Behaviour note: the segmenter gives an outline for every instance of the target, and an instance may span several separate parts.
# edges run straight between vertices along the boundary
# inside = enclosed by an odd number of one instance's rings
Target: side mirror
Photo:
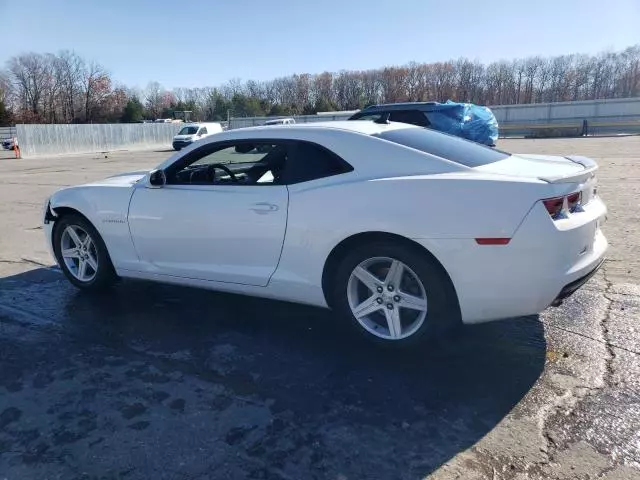
[[[150,171],[149,178],[149,184],[151,187],[158,188],[164,186],[166,183],[166,176],[164,171],[160,169],[156,170]]]

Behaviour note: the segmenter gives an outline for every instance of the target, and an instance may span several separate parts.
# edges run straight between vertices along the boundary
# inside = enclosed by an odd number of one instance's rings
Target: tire
[[[55,223],[53,233],[53,249],[59,266],[69,281],[75,286],[83,290],[94,291],[102,290],[114,284],[118,278],[103,240],[98,232],[88,220],[77,214],[70,214],[62,217]],[[77,248],[78,238],[84,244],[87,237],[84,235],[88,235],[91,241],[83,250]],[[77,251],[74,258],[65,257],[62,253],[63,249],[67,251],[73,250],[75,245]],[[84,257],[85,261],[84,279],[82,278],[80,264]],[[72,229],[77,236],[75,242],[68,229]],[[95,265],[95,270],[91,264]]]
[[[426,253],[407,245],[389,241],[382,241],[356,247],[347,253],[337,267],[331,287],[331,307],[361,335],[378,344],[391,347],[411,347],[433,341],[441,341],[461,324],[457,297],[450,280],[440,265]],[[375,288],[367,287],[362,281],[354,279],[352,275],[357,267],[363,268],[370,273],[376,273],[371,277],[366,277],[367,281],[376,280]],[[402,266],[401,289],[397,288],[388,276],[395,264]],[[365,305],[365,300],[370,301],[370,307],[375,310],[357,320],[352,307]],[[398,324],[388,319],[396,313],[400,318]],[[397,326],[392,330],[391,324]]]

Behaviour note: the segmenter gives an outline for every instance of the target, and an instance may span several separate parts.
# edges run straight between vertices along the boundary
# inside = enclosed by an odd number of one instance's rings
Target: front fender
[[[64,189],[53,194],[49,200],[49,209],[54,219],[50,224],[62,215],[71,210],[78,212],[90,222],[102,237],[116,271],[121,268],[130,268],[138,265],[138,258],[131,237],[127,220],[129,205],[133,192],[133,188],[101,186],[83,186]],[[45,225],[48,223],[45,215]]]
[[[49,199],[48,203],[50,212],[55,218],[59,217],[61,213],[58,209],[66,208],[74,210],[78,212],[85,217],[98,229],[98,219],[96,207],[82,188],[70,188],[56,191]]]

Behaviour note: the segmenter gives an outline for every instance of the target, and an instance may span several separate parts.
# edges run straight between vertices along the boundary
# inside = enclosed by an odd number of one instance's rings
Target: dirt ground
[[[56,189],[121,172],[151,168],[173,152],[128,152],[16,160],[0,158],[0,401],[0,479],[309,479],[602,479],[640,479],[640,137],[628,137],[500,141],[499,148],[512,152],[589,155],[600,163],[599,191],[610,209],[604,229],[611,245],[608,261],[596,277],[560,307],[532,316],[466,328],[456,342],[434,351],[404,353],[380,351],[352,336],[328,311],[271,301],[139,282],[125,282],[107,296],[89,296],[75,291],[52,265],[40,228],[43,202]]]

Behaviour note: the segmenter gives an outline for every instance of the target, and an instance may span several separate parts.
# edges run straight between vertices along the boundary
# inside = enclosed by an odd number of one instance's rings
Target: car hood
[[[132,172],[120,174],[113,176],[94,182],[89,183],[86,185],[93,186],[121,186],[126,187],[131,186],[139,181],[145,177],[148,173],[148,171],[138,171],[136,172]]]
[[[194,136],[195,135],[175,135],[173,139],[177,141],[181,141],[180,140],[184,141],[193,140]]]
[[[592,160],[586,157],[570,156],[566,157],[546,155],[514,154],[502,160],[477,167],[474,170],[490,173],[519,177],[536,178],[551,183],[580,182],[589,178],[597,168],[597,164]]]

